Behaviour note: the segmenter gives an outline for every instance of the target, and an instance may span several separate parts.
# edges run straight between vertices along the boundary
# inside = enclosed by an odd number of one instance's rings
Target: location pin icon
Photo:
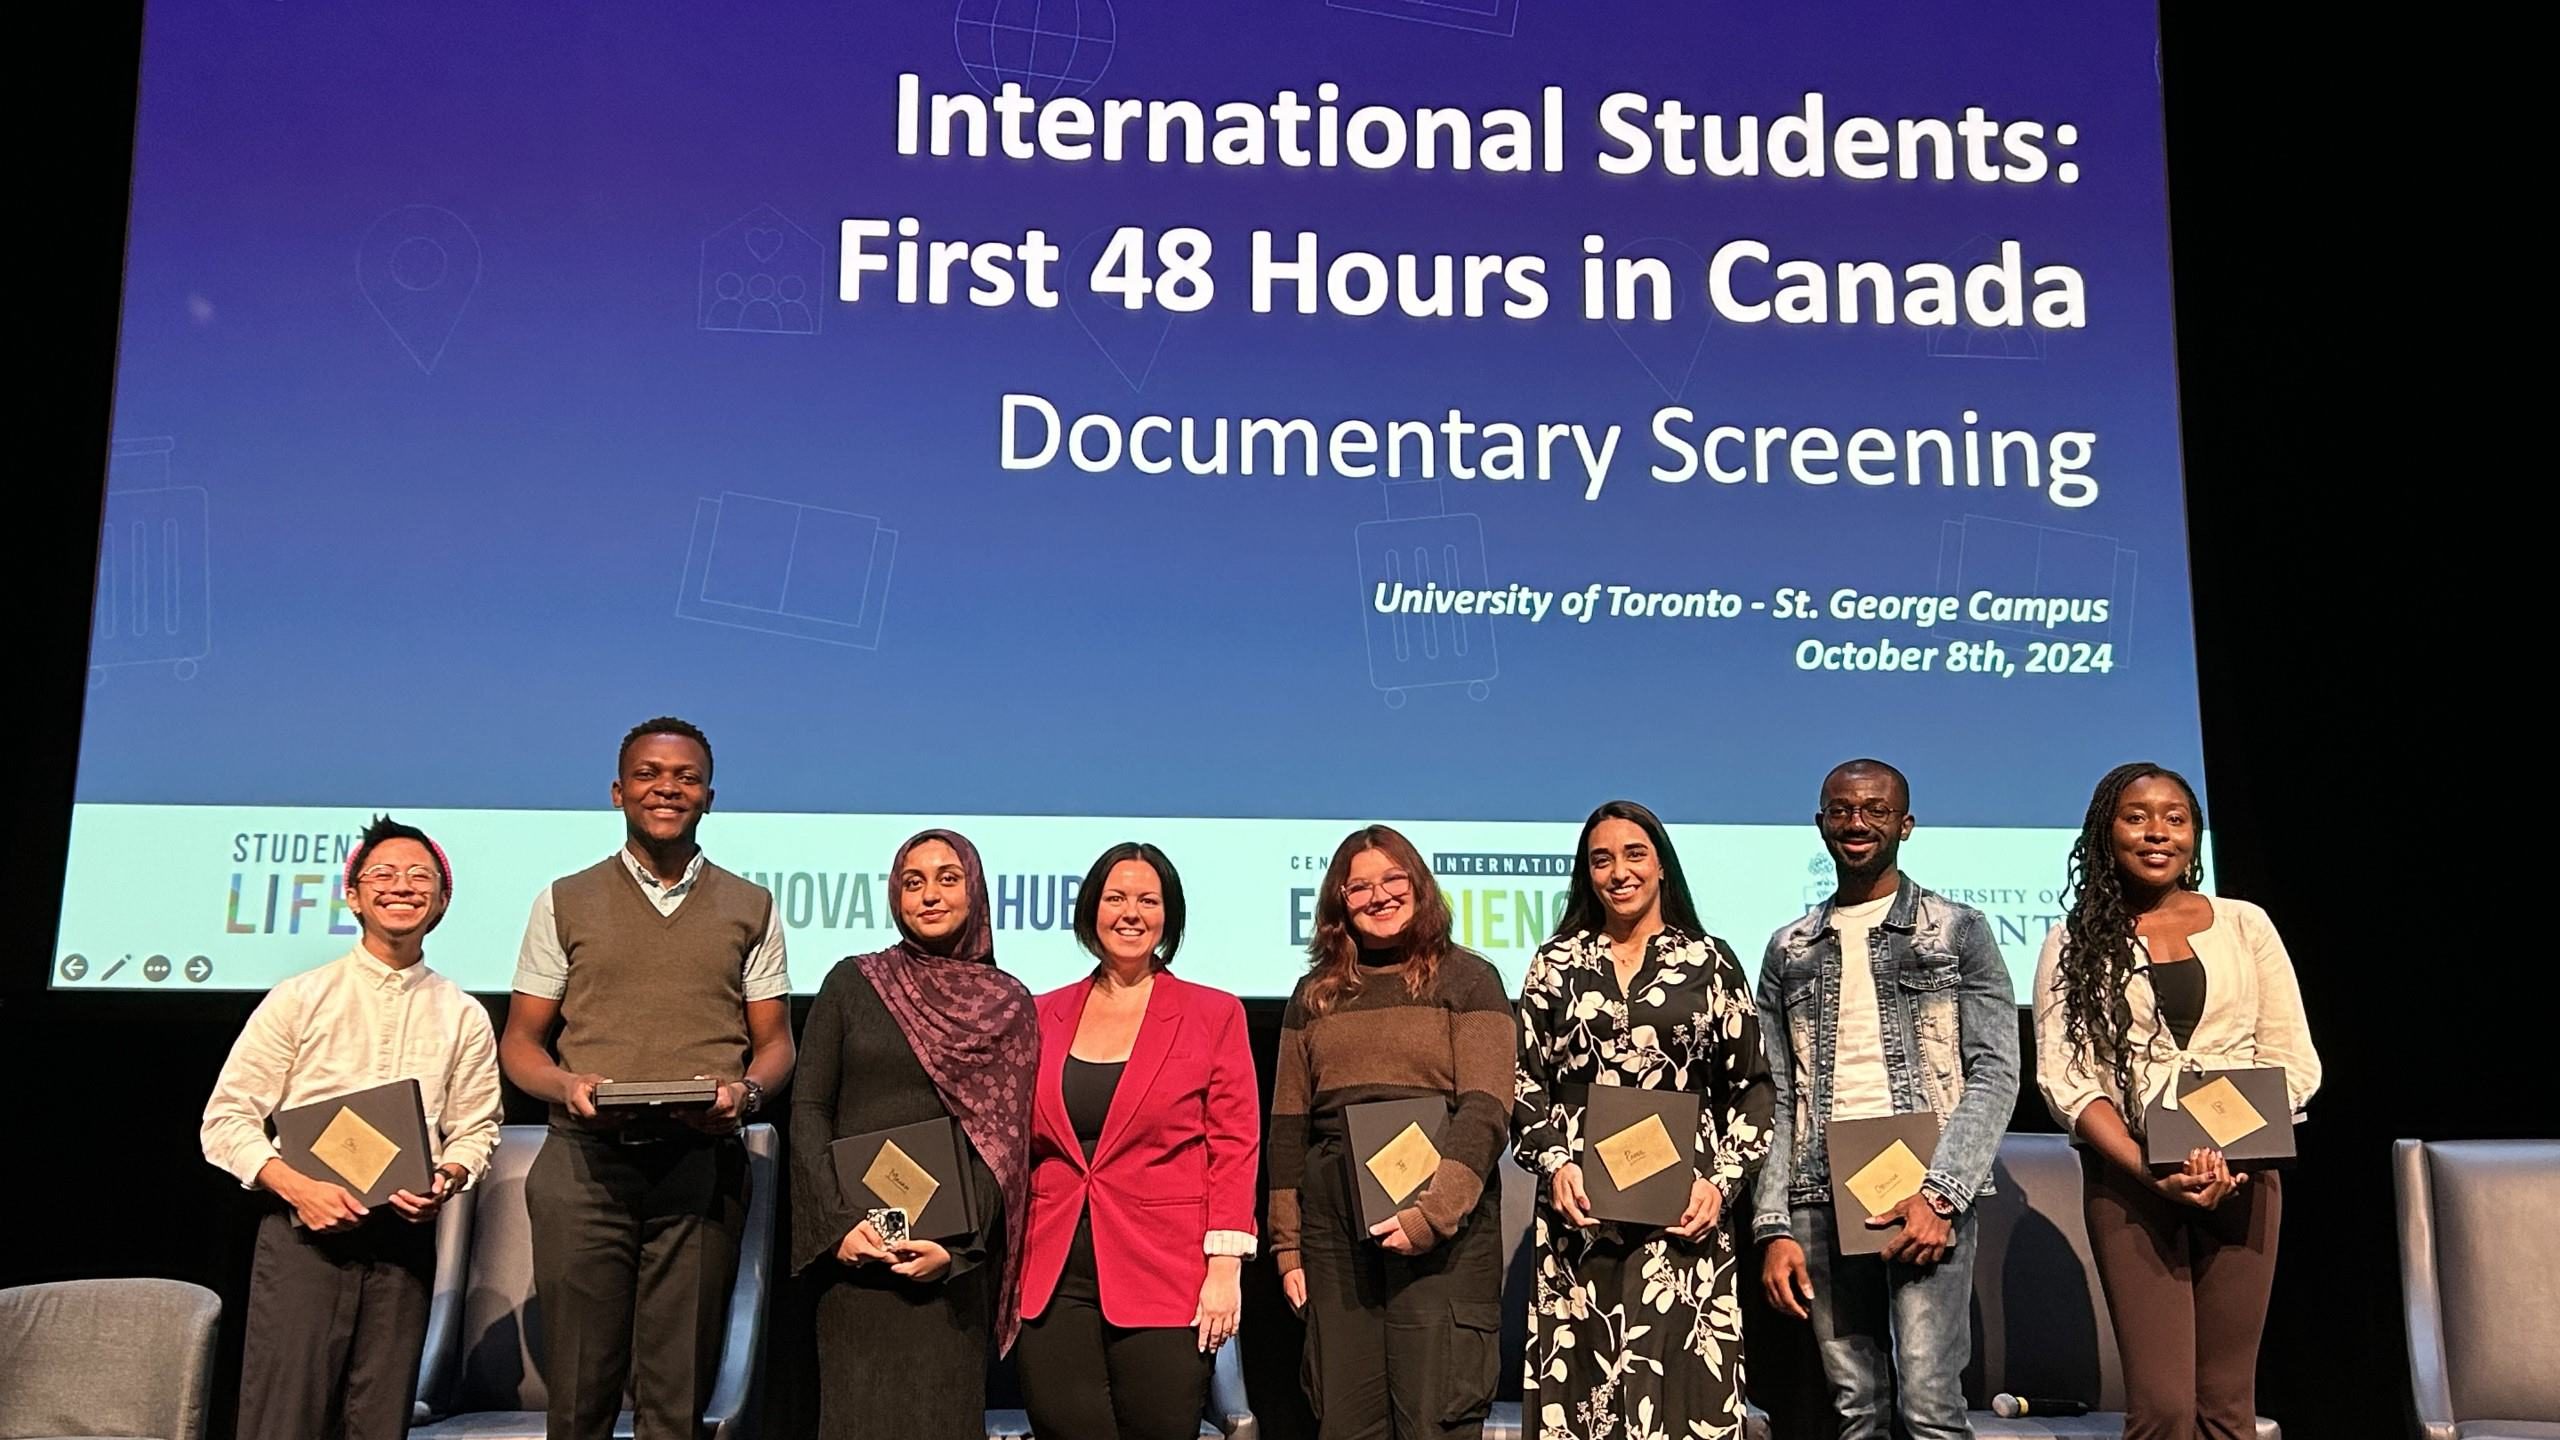
[[[1097,229],[1075,244],[1065,263],[1064,297],[1071,316],[1133,392],[1141,392],[1169,335],[1174,316],[1151,300],[1138,309],[1128,309],[1117,296],[1093,293],[1086,280],[1114,232]]]
[[[383,215],[368,228],[358,249],[359,290],[421,370],[431,374],[458,324],[480,276],[480,246],[469,227],[450,211],[434,206],[409,204]]]
[[[1613,249],[1608,256],[1612,276],[1616,260],[1649,258],[1661,261],[1672,277],[1672,312],[1668,320],[1610,318],[1611,329],[1668,400],[1678,401],[1693,377],[1712,319],[1702,291],[1708,264],[1695,248],[1677,239],[1650,237]],[[1614,279],[1609,288],[1614,298]]]

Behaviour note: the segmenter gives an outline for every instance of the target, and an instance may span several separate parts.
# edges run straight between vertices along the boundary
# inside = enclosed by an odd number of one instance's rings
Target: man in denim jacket
[[[1770,938],[1756,991],[1775,1084],[1774,1144],[1758,1180],[1754,1238],[1765,1242],[1762,1283],[1773,1307],[1812,1322],[1844,1440],[1888,1435],[1896,1403],[1912,1440],[1971,1436],[1959,1376],[1969,1357],[1969,1307],[1976,1232],[1971,1203],[1983,1191],[2019,1085],[2018,1019],[2012,982],[1983,915],[1909,881],[1898,868],[1898,849],[1913,829],[1908,782],[1894,766],[1853,759],[1826,777],[1816,822],[1837,869],[1832,899]],[[1939,1136],[1922,1189],[1881,1217],[1835,1216],[1825,1138],[1827,1121],[1924,1112],[1937,1116]],[[1899,1226],[1882,1255],[1842,1256],[1835,1247],[1836,1226]]]

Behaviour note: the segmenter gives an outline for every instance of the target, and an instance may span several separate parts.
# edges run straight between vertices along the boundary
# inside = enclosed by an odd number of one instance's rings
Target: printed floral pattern
[[[1734,1440],[1742,1434],[1744,1388],[1734,1208],[1770,1142],[1771,1088],[1755,1005],[1738,962],[1723,941],[1668,929],[1652,938],[1632,984],[1621,993],[1606,937],[1587,932],[1549,942],[1532,961],[1518,1007],[1521,1030],[1515,1084],[1514,1128],[1520,1162],[1541,1178],[1536,1209],[1536,1259],[1523,1395],[1538,1440]],[[1723,1198],[1720,1223],[1697,1242],[1614,1224],[1576,1229],[1555,1214],[1546,1176],[1583,1153],[1581,1087],[1609,1084],[1696,1091],[1702,1098],[1698,1151],[1701,1174]]]

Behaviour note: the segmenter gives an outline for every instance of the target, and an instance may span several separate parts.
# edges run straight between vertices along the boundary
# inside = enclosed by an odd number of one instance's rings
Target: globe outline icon
[[[1009,81],[1037,100],[1087,93],[1098,83],[1117,50],[1117,16],[1110,0],[957,0],[953,18],[954,44],[961,65],[973,84],[991,96]]]

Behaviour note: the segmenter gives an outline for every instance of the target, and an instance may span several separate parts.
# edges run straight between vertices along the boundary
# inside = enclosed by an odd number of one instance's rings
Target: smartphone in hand
[[[870,1210],[866,1217],[883,1245],[893,1248],[907,1242],[910,1238],[908,1213],[902,1207],[887,1207]]]

